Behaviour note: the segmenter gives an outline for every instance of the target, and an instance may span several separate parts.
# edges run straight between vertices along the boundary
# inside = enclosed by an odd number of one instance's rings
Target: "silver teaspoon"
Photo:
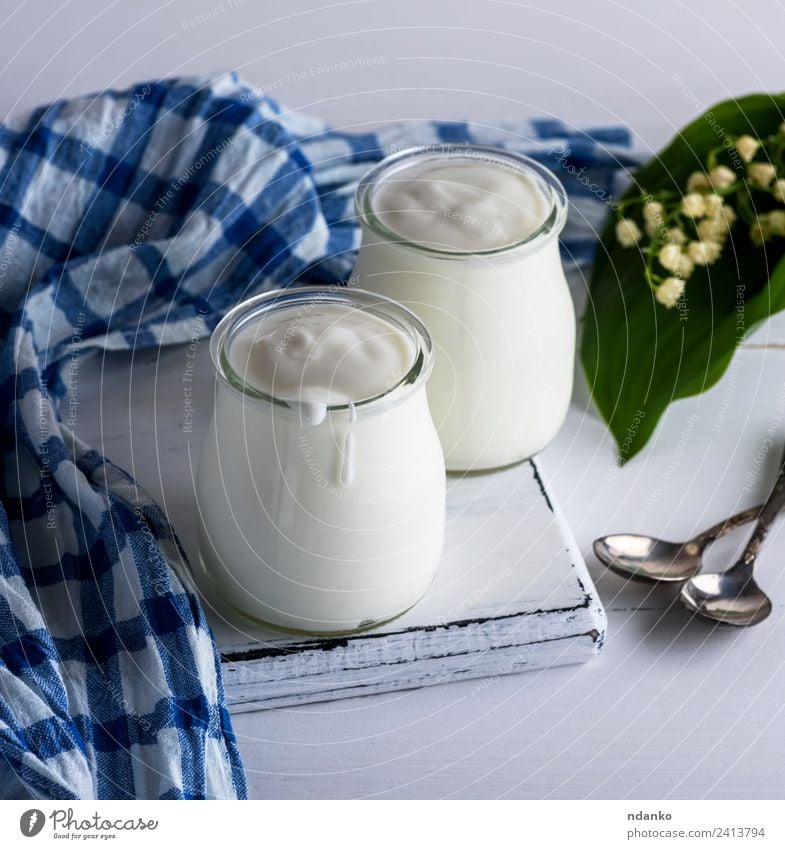
[[[757,624],[769,616],[772,609],[772,603],[765,593],[759,588],[753,577],[755,561],[772,524],[785,503],[785,458],[773,487],[761,510],[754,530],[738,562],[723,573],[706,573],[690,578],[680,590],[680,600],[690,610],[702,618],[730,625],[745,626]]]
[[[639,581],[658,582],[678,582],[687,580],[699,572],[702,565],[702,555],[706,548],[717,539],[733,530],[758,518],[762,509],[760,505],[740,512],[727,519],[716,524],[686,542],[672,542],[645,535],[619,534],[603,537],[594,541],[593,548],[598,559],[611,570],[623,577]]]

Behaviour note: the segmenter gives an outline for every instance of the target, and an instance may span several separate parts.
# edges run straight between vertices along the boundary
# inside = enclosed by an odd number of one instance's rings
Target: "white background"
[[[624,122],[633,128],[646,145],[659,145],[700,110],[670,79],[677,73],[699,101],[707,105],[726,96],[784,87],[783,42],[785,10],[778,0],[753,0],[738,4],[721,0],[627,0],[551,0],[529,3],[512,0],[349,0],[345,2],[221,0],[27,0],[4,7],[2,33],[0,114],[69,94],[82,93],[153,77],[209,72],[233,68],[258,86],[275,86],[270,93],[289,106],[304,108],[342,127],[412,118],[469,118],[480,121],[550,113],[576,123]],[[350,59],[375,59],[376,66],[311,76],[311,70]],[[213,10],[213,16],[204,24],[195,19]]]
[[[590,554],[592,538],[613,531],[638,529],[682,538],[762,496],[771,478],[770,461],[763,476],[753,472],[769,424],[781,429],[785,336],[773,324],[755,334],[726,380],[704,397],[674,405],[647,451],[619,472],[603,424],[587,411],[585,390],[579,382],[567,425],[542,460],[587,560],[611,619],[604,655],[589,665],[235,718],[253,797],[430,797],[685,798],[782,797],[785,793],[785,621],[785,536],[776,534],[764,553],[760,579],[776,600],[772,619],[749,632],[716,631],[689,621],[666,590],[649,591],[605,573]],[[560,0],[531,4],[493,0],[449,2],[362,0],[329,5],[297,0],[286,2],[65,2],[29,0],[4,10],[0,114],[63,96],[154,77],[234,69],[290,106],[301,107],[345,128],[415,118],[464,118],[492,122],[537,114],[554,115],[576,124],[627,123],[644,149],[655,148],[714,100],[755,90],[785,88],[785,10],[776,2],[613,2],[609,0]],[[142,481],[155,491],[166,456],[136,440],[134,467]],[[127,421],[100,447],[128,468]],[[370,60],[362,70],[320,72],[318,68],[353,59]],[[577,301],[582,299],[583,281],[573,280]],[[215,9],[207,23],[193,21]],[[186,516],[187,503],[173,510]]]

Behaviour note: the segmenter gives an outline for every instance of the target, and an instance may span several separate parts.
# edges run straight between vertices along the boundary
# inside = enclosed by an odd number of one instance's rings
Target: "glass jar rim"
[[[319,304],[340,304],[364,310],[404,331],[413,344],[413,359],[410,368],[394,385],[377,395],[354,402],[326,406],[326,413],[353,410],[359,415],[367,411],[385,410],[400,403],[427,380],[433,367],[433,343],[429,332],[421,320],[410,310],[395,300],[361,289],[337,285],[328,287],[316,286],[293,286],[274,289],[242,301],[225,314],[210,337],[210,354],[213,366],[221,382],[231,391],[263,404],[283,408],[296,414],[296,406],[282,398],[265,393],[243,380],[231,365],[227,353],[227,348],[239,332],[262,315],[281,309]]]
[[[494,257],[533,248],[551,236],[557,236],[563,228],[566,220],[568,203],[566,191],[560,180],[547,168],[529,156],[502,148],[486,145],[464,144],[445,144],[420,146],[403,149],[384,158],[366,173],[360,182],[355,193],[355,212],[360,224],[387,240],[441,259],[458,259],[470,257]],[[372,206],[372,189],[386,177],[430,160],[448,162],[456,159],[485,162],[513,169],[528,176],[533,176],[546,191],[551,203],[548,215],[536,230],[522,239],[499,247],[474,251],[436,248],[428,244],[410,240],[387,227],[379,218]]]

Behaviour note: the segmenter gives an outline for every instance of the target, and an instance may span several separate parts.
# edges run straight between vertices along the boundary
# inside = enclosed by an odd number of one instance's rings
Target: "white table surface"
[[[776,319],[751,338],[724,382],[704,396],[673,405],[646,452],[619,470],[604,426],[588,409],[581,380],[564,430],[542,456],[542,463],[570,522],[609,614],[609,636],[602,656],[587,665],[235,717],[252,797],[299,797],[752,798],[785,796],[785,577],[785,531],[777,527],[760,563],[760,580],[776,599],[771,620],[749,631],[711,630],[671,605],[672,592],[628,585],[602,569],[590,553],[592,538],[611,531],[636,530],[681,538],[760,498],[771,480],[771,457],[761,473],[756,458],[771,426],[781,441],[785,395],[785,321]],[[234,67],[289,105],[308,109],[344,127],[423,117],[493,120],[552,113],[576,123],[626,122],[644,147],[661,145],[674,129],[723,96],[782,86],[783,7],[765,0],[637,3],[606,0],[556,0],[547,4],[483,0],[474,3],[359,0],[329,5],[297,0],[280,5],[235,1],[121,3],[30,1],[17,4],[0,29],[7,46],[0,112],[14,111],[54,97],[155,76]],[[190,474],[172,440],[181,438],[182,403],[176,386],[159,382],[153,394],[135,391],[155,365],[153,352],[139,352],[134,363],[115,355],[102,375],[97,362],[81,374],[80,432],[162,498],[186,545],[193,550]],[[130,388],[127,407],[104,409],[99,389],[108,376]],[[365,60],[359,70],[317,69],[351,59]],[[212,8],[213,16],[205,24],[191,21]]]

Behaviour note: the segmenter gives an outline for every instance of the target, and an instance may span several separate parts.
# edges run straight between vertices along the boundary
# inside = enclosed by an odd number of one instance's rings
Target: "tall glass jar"
[[[354,290],[307,287],[281,290],[252,298],[229,312],[214,331],[209,348],[217,374],[214,412],[199,463],[198,484],[201,565],[212,584],[230,605],[252,618],[287,629],[323,634],[365,629],[396,616],[416,603],[431,583],[441,555],[445,520],[445,486],[443,457],[427,403],[425,386],[432,369],[432,343],[426,328],[409,310],[381,296]],[[294,310],[300,326],[307,325],[310,310],[325,303],[368,312],[405,334],[411,344],[411,366],[403,378],[377,396],[330,407],[315,422],[289,401],[272,397],[245,383],[231,365],[232,346],[243,329],[272,317],[279,310]]]
[[[574,309],[559,255],[558,238],[566,220],[567,196],[556,176],[531,158],[504,150],[478,146],[439,146],[404,150],[383,160],[363,178],[356,195],[356,211],[362,226],[362,243],[352,283],[398,300],[417,314],[430,331],[435,347],[435,367],[428,388],[430,408],[440,436],[448,470],[479,470],[505,466],[536,454],[550,442],[563,423],[571,396],[575,343]],[[386,225],[374,204],[380,189],[395,180],[402,184],[423,179],[431,167],[464,166],[491,168],[522,176],[537,191],[543,212],[541,223],[523,238],[489,250],[468,250],[435,244],[425,228],[420,239],[405,238]],[[472,215],[444,207],[444,216]],[[487,223],[489,229],[500,227],[491,214]]]

